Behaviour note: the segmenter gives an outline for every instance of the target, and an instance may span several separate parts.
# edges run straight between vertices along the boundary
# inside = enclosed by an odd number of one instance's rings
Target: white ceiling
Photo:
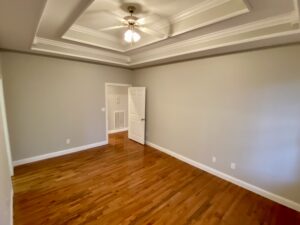
[[[212,24],[247,13],[250,11],[243,0],[181,0],[173,1],[167,0],[163,1],[151,0],[138,1],[112,0],[95,0],[89,6],[79,17],[63,36],[64,39],[121,52],[125,52],[145,46],[150,44],[156,42]],[[128,5],[133,5],[137,7],[137,11],[134,15],[140,18],[145,18],[145,26],[156,31],[158,35],[139,32],[142,36],[141,41],[134,45],[129,44],[124,42],[122,37],[127,28],[115,30],[101,31],[102,28],[121,25],[121,23],[118,19],[129,15],[127,8]],[[43,21],[47,21],[46,16]],[[54,7],[51,8],[54,13]]]
[[[75,58],[132,68],[136,68],[151,65],[192,58],[281,44],[299,42],[300,38],[299,19],[299,0],[138,0],[28,0],[24,1],[12,0],[0,0],[0,48],[31,52]],[[142,37],[141,41],[133,45],[128,44],[123,41],[124,28],[113,30],[100,30],[103,28],[121,25],[120,19],[128,15],[126,9],[128,5],[134,5],[138,8],[135,17],[144,18],[144,26],[154,30],[155,34],[151,35],[138,30]]]

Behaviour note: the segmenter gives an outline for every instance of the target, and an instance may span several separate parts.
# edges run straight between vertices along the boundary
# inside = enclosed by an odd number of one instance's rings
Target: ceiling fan
[[[124,34],[124,40],[128,43],[134,43],[138,42],[141,38],[139,31],[150,35],[155,36],[161,39],[161,38],[165,38],[166,35],[160,32],[150,28],[144,26],[146,25],[145,21],[149,20],[148,19],[147,17],[141,18],[139,18],[133,15],[137,7],[133,6],[128,6],[127,9],[130,15],[126,16],[123,18],[113,14],[121,23],[121,25],[108,27],[104,28],[101,28],[100,31],[116,30],[117,29],[127,28],[126,32]]]

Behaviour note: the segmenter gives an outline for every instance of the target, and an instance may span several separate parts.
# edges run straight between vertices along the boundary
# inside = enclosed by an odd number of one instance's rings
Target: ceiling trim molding
[[[91,59],[91,60],[107,62],[112,64],[116,64],[120,65],[127,66],[130,61],[130,57],[127,56],[122,54],[114,53],[108,51],[97,49],[90,48],[86,47],[58,41],[37,37],[35,38],[34,45],[30,48],[33,50],[58,54],[62,55],[64,54],[70,56],[81,57],[87,59]],[[63,51],[65,50],[71,50],[77,52],[75,53],[68,53]],[[57,50],[51,49],[51,47],[55,47],[60,49],[59,51]],[[84,55],[82,54],[91,54],[89,55]],[[97,57],[93,56],[90,55],[96,55]]]
[[[85,27],[81,25],[73,24],[64,34],[61,38],[63,39],[72,41],[105,49],[116,51],[120,53],[126,53],[136,49],[141,48],[146,46],[166,39],[167,37],[159,39],[155,39],[129,48],[125,46],[117,47],[118,43],[118,39],[115,37],[93,29]],[[236,0],[206,0],[188,9],[184,10],[171,18],[172,23],[177,23],[197,15],[201,14],[201,13],[230,2],[234,2]],[[189,31],[193,30],[216,23],[222,21],[244,14],[250,12],[249,5],[245,3],[247,0],[237,0],[243,2],[246,7],[240,10],[236,10],[223,16],[218,17],[194,26],[192,26],[171,35],[172,37]],[[73,35],[67,32],[75,32],[95,38],[99,38],[109,43],[101,43],[83,38],[78,38],[75,34]],[[166,25],[157,23],[158,24],[152,25],[158,30],[164,30]]]
[[[295,16],[297,20],[298,24],[300,21],[300,5],[299,0],[293,0],[295,11]]]
[[[252,7],[248,0],[242,0],[243,2],[249,10],[250,12],[252,8]]]
[[[86,0],[81,2],[82,6],[78,8],[73,12],[65,25],[60,32],[60,36],[63,36],[76,21],[84,12],[95,0]]]
[[[97,31],[86,27],[74,24],[69,31],[84,33],[94,37],[100,38],[108,43],[112,43],[110,47],[97,45],[97,43],[90,43],[94,40],[76,40],[76,33],[64,34],[62,38],[84,44],[96,46],[101,48],[79,45],[79,44],[44,38],[36,36],[31,47],[31,50],[45,53],[68,56],[130,68],[146,65],[153,64],[158,61],[170,61],[195,55],[209,55],[224,51],[229,52],[232,45],[232,49],[252,47],[263,43],[267,46],[269,41],[270,45],[273,43],[284,43],[284,36],[289,37],[288,42],[296,41],[300,34],[299,24],[300,22],[300,13],[299,6],[300,0],[292,0],[294,8],[292,12],[275,16],[260,20],[243,24],[214,32],[173,43],[162,46],[158,48],[153,48],[135,53],[130,51],[148,45],[148,43],[129,49],[118,50],[113,48],[115,37]],[[243,13],[249,12],[251,7],[246,0],[238,0],[240,5],[236,8],[231,9],[232,13],[228,13],[223,17],[215,18],[216,20],[207,21],[207,25],[230,18]],[[212,7],[215,3],[219,5],[228,3],[234,0],[214,0],[212,1],[206,0],[207,8]],[[193,9],[194,15],[198,14],[200,9]],[[202,27],[206,25],[205,23],[196,25]],[[185,14],[183,13],[181,18],[187,18]],[[159,42],[157,40],[150,43]],[[242,4],[245,3],[245,8]]]
[[[241,25],[219,31],[198,37],[192,38],[185,41],[183,41],[179,43],[173,43],[162,48],[167,49],[172,49],[185,46],[188,45],[205,41],[209,41],[226,37],[234,35],[248,32],[261,29],[270,27],[287,23],[292,23],[295,19],[293,14],[289,13],[288,14],[284,14],[279,16],[273,17]]]
[[[233,1],[231,0],[207,0],[205,1],[200,3],[190,8],[184,10],[173,16],[172,16],[169,18],[172,23],[177,23],[187,19],[201,13],[209,10],[216,7],[228,2]]]
[[[207,11],[224,4],[232,1],[234,0],[207,0],[204,2],[202,2],[195,6],[185,10],[181,12],[176,15],[169,18],[170,22],[174,24],[179,23],[183,21],[206,11]],[[251,8],[247,0],[240,0],[245,4],[245,8],[240,10],[237,10],[233,12],[206,22],[192,26],[180,31],[175,33],[171,35],[172,37],[186,32],[190,31],[219,22],[250,12],[250,8]],[[162,30],[166,28],[166,25],[164,25],[157,23],[158,24],[154,24],[155,28],[159,30]]]
[[[78,25],[74,24],[70,29],[69,31],[65,33],[62,37],[62,39],[73,41],[80,43],[89,45],[106,49],[116,51],[121,53],[125,53],[138,48],[144,47],[153,43],[155,43],[159,41],[165,40],[166,38],[152,40],[144,43],[135,47],[129,47],[124,46],[124,49],[107,46],[107,45],[81,39],[74,37],[67,33],[70,31],[73,32],[78,32],[82,34],[91,36],[97,38],[104,39],[104,40],[109,42],[113,45],[117,45],[118,38],[115,37],[111,35],[106,34],[102,32],[95,31],[95,30]]]
[[[106,46],[103,44],[99,44],[94,42],[88,41],[73,37],[63,35],[62,39],[76,42],[82,44],[86,44],[92,46],[99,47],[104,49],[111,50],[121,53],[125,53],[127,51],[123,50],[119,50],[121,49]]]
[[[203,27],[220,22],[228,19],[233,18],[237,16],[242,15],[246,13],[250,12],[250,8],[249,4],[245,3],[247,2],[247,0],[243,0],[247,8],[241,10],[235,11],[222,17],[217,18],[213,20],[208,21],[201,24],[197,24],[196,26],[193,26],[181,31],[170,36],[173,37],[177,35]],[[210,8],[205,9],[207,10],[201,10],[204,11],[208,10],[225,3],[226,3],[232,0],[230,0],[216,1],[218,0],[210,1],[209,0],[205,2],[211,2]],[[127,52],[138,49],[139,48],[144,47],[151,44],[156,43],[160,41],[164,40],[167,38],[162,38],[164,39],[154,40],[149,42],[143,45],[139,46],[133,47],[125,51],[126,52]],[[159,30],[160,30],[166,27],[163,26],[159,26],[159,25],[155,27]],[[198,5],[198,6],[202,4],[203,4],[203,2],[199,4]],[[216,2],[219,2],[219,4],[216,4]]]
[[[111,35],[106,34],[102,32],[98,32],[92,29],[88,28],[78,25],[74,24],[61,38],[67,40],[73,41],[79,43],[86,44],[92,46],[99,47],[105,49],[116,51],[121,53],[125,53],[127,51],[125,50],[120,48],[108,46],[104,43],[102,44],[74,37],[75,36],[69,33],[72,32],[77,32],[85,35],[104,40],[109,43],[113,46],[115,46],[119,44],[117,38]]]
[[[215,48],[216,46],[209,46],[204,49],[202,48],[197,48],[196,45],[198,44],[232,36],[266,28],[268,28],[284,24],[292,24],[295,20],[295,13],[288,13],[290,14],[285,14],[274,17],[269,18],[238,26],[213,33],[190,39],[179,43],[175,43],[162,47],[158,49],[148,50],[148,52],[139,53],[134,55],[131,55],[132,59],[132,63],[130,63],[131,66],[167,58],[207,50]],[[279,35],[288,35],[300,32],[300,29],[294,30],[296,29],[286,32],[282,32],[266,35],[260,36],[253,38],[240,40],[238,41],[221,44],[217,46],[217,47],[222,47],[234,44],[245,43],[249,41],[253,41],[260,40],[264,38],[269,38],[276,37]],[[192,51],[182,51],[183,48],[191,47],[195,46]],[[174,53],[170,54],[170,50],[171,51],[175,49],[179,49],[178,50],[175,55]],[[154,57],[159,53],[160,57]]]
[[[54,40],[38,37],[37,37],[35,41],[35,44],[44,44],[52,46],[59,47],[72,50],[79,50],[86,53],[97,54],[101,53],[102,55],[105,51],[105,55],[111,57],[113,57],[117,59],[126,59],[126,61],[128,57],[124,55],[110,52],[87,47],[81,46],[76,45],[64,42]]]
[[[56,55],[65,56],[74,57],[74,58],[90,60],[101,63],[106,63],[111,65],[115,65],[122,66],[128,68],[128,64],[126,63],[119,63],[115,61],[103,59],[95,58],[97,57],[87,56],[83,56],[82,54],[68,53],[60,51],[47,49],[43,48],[36,47],[32,47],[31,50],[38,52],[44,53],[48,53]]]
[[[31,43],[28,47],[29,49],[32,46],[38,33],[38,31],[40,27],[42,20],[42,19],[44,15],[45,10],[48,2],[47,0],[44,0],[44,4],[43,7],[40,12],[40,16],[36,26],[36,28],[32,36]]]
[[[161,60],[178,56],[183,55],[191,54],[199,52],[202,52],[215,49],[231,46],[259,41],[265,40],[273,38],[283,37],[296,34],[300,34],[300,30],[299,29],[297,30],[289,31],[277,33],[275,34],[263,35],[258,37],[254,37],[236,41],[230,42],[223,44],[214,45],[200,49],[196,49],[191,51],[181,52],[180,54],[174,53],[176,54],[170,54],[166,56],[151,58],[151,60],[146,60],[130,63],[129,64],[130,67],[133,67],[148,63],[150,63],[154,61]]]
[[[95,61],[102,62],[124,66],[131,67],[155,61],[174,57],[199,52],[220,48],[228,46],[251,42],[294,34],[300,33],[300,29],[293,29],[291,25],[291,30],[283,32],[279,32],[252,37],[230,42],[203,47],[197,47],[198,44],[249,32],[286,24],[292,24],[295,20],[295,12],[290,13],[277,16],[237,26],[227,29],[180,42],[167,45],[158,49],[149,50],[138,54],[126,55],[119,53],[115,53],[103,50],[86,47],[68,43],[37,37],[32,48],[32,50],[57,54],[92,60]],[[69,53],[64,50],[72,50],[77,53]],[[51,47],[59,48],[59,50],[55,49],[51,49]],[[187,51],[181,51],[186,47]],[[192,48],[192,50],[188,50],[188,48]],[[175,53],[174,50],[178,49]]]
[[[184,30],[181,32],[177,33],[174,35],[172,35],[172,37],[189,31],[206,26],[219,22],[232,18],[236,16],[241,15],[245,13],[248,13],[249,11],[245,9],[246,10],[242,10],[234,12],[231,14],[227,14],[226,16],[217,18],[218,19],[213,20],[200,24],[199,24],[194,27],[186,29],[188,30]],[[144,47],[148,45],[153,44],[166,39],[167,38],[162,38],[164,39],[155,40],[148,42],[140,46],[133,47],[123,52],[127,52],[138,49],[142,47]],[[162,28],[163,27],[159,28],[162,29]]]
[[[247,8],[245,9],[244,9],[237,11],[234,12],[226,15],[222,17],[217,18],[213,20],[208,21],[188,28],[176,33],[173,35],[171,36],[174,36],[185,33],[189,31],[190,31],[203,27],[220,22],[237,16],[242,15],[246,13],[248,13],[251,11]]]
[[[115,51],[122,53],[126,53],[136,49],[141,48],[146,46],[167,39],[165,38],[152,40],[136,46],[128,48],[124,47],[123,49],[121,48],[113,47],[98,43],[81,39],[68,35],[68,30],[62,37],[62,39],[73,41],[80,43],[98,47]],[[213,8],[232,1],[233,0],[207,0],[193,7],[183,11],[185,12],[177,14],[174,18],[179,18],[178,22],[196,15],[199,13],[209,10]],[[220,22],[234,17],[250,12],[249,5],[245,3],[246,8],[239,10],[233,12],[221,17],[216,18],[194,26],[192,26],[179,32],[174,33],[174,34],[170,36],[174,36],[193,30],[206,26]],[[103,39],[103,40],[107,41],[113,45],[118,41],[114,36],[106,34],[94,30],[80,25],[75,24],[70,27],[69,31],[78,32],[82,34],[87,35],[94,37]],[[164,29],[165,26],[158,25],[154,27],[159,30]],[[244,3],[247,0],[243,0]],[[190,10],[192,12],[189,14]]]

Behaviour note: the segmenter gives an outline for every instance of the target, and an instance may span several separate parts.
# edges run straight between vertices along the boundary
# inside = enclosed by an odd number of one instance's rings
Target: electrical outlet
[[[67,140],[66,138],[66,144],[70,144],[71,141],[69,137]]]
[[[103,112],[107,111],[106,110],[105,107],[102,107],[101,110]]]
[[[236,164],[235,163],[231,163],[230,166],[231,169],[234,170],[236,169]]]
[[[212,157],[212,162],[215,163],[216,163],[217,160],[215,156]]]

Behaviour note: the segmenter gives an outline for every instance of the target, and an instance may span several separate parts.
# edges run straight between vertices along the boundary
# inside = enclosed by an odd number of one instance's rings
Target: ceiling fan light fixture
[[[140,34],[135,31],[131,29],[128,29],[124,34],[124,40],[129,43],[134,43],[138,42],[141,38]]]

